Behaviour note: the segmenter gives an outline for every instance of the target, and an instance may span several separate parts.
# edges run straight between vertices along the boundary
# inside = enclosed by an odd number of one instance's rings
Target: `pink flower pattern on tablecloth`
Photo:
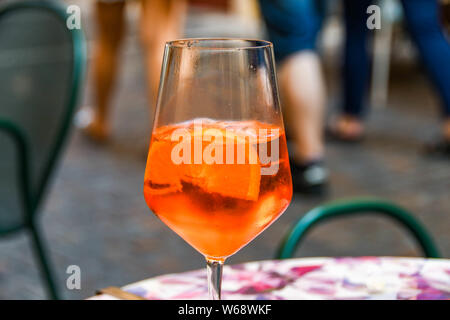
[[[380,257],[360,257],[356,258],[307,258],[253,262],[232,266],[225,266],[223,274],[223,283],[222,287],[223,299],[381,299],[450,299],[450,260],[435,259]],[[164,275],[126,286],[123,289],[149,299],[207,299],[206,270],[199,270],[184,273]],[[107,296],[97,296],[93,299],[107,299]]]

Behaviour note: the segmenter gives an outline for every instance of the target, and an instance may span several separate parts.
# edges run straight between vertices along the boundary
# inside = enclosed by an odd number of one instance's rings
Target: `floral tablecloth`
[[[225,266],[223,274],[222,299],[385,299],[450,299],[450,260],[438,259],[380,257],[359,257],[357,258],[306,258],[253,262],[237,265]],[[182,273],[165,275],[145,280],[126,286],[122,289],[149,299],[207,299],[206,270],[198,270]],[[98,295],[90,299],[113,299],[113,297],[106,295]]]

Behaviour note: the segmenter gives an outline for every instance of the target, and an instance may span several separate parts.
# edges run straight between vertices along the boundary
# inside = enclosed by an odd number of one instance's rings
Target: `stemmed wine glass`
[[[144,195],[149,208],[168,226],[193,247],[206,257],[210,299],[220,299],[221,276],[224,261],[252,240],[286,210],[292,197],[292,186],[286,142],[275,74],[272,43],[266,41],[238,39],[184,39],[166,43],[154,123],[145,174]]]

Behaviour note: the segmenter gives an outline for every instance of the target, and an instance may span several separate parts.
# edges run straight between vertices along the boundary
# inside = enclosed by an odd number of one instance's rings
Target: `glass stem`
[[[207,270],[208,286],[209,296],[210,300],[221,300],[221,287],[222,277],[223,261],[213,260],[206,258],[207,264]]]

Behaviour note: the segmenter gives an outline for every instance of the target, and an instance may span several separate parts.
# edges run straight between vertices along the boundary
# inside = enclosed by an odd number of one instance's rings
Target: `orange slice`
[[[260,183],[260,167],[256,164],[235,164],[237,165],[223,164],[219,165],[215,164],[216,165],[208,165],[204,167],[203,174],[205,178],[205,183],[204,187],[207,192],[216,193],[229,197],[240,199],[256,201],[258,199]]]
[[[211,143],[204,143],[202,151],[208,145],[213,147],[224,148],[224,142],[233,144],[235,151],[235,161],[237,149],[246,146],[245,159],[243,164],[232,163],[234,164],[221,163],[205,164],[203,158],[203,164],[193,164],[184,167],[182,179],[200,187],[205,191],[209,193],[217,193],[224,196],[234,198],[254,201],[258,199],[260,186],[261,175],[261,171],[256,149],[245,140],[245,137],[222,130],[224,137],[223,141],[215,141],[213,138]],[[225,160],[225,151],[224,149],[224,162]]]
[[[171,161],[171,153],[173,145],[168,141],[153,140],[151,144],[146,167],[145,176],[145,180],[150,182],[150,187],[156,191],[157,190],[164,193],[167,192],[174,192],[182,189],[180,178],[180,174],[177,166]]]

